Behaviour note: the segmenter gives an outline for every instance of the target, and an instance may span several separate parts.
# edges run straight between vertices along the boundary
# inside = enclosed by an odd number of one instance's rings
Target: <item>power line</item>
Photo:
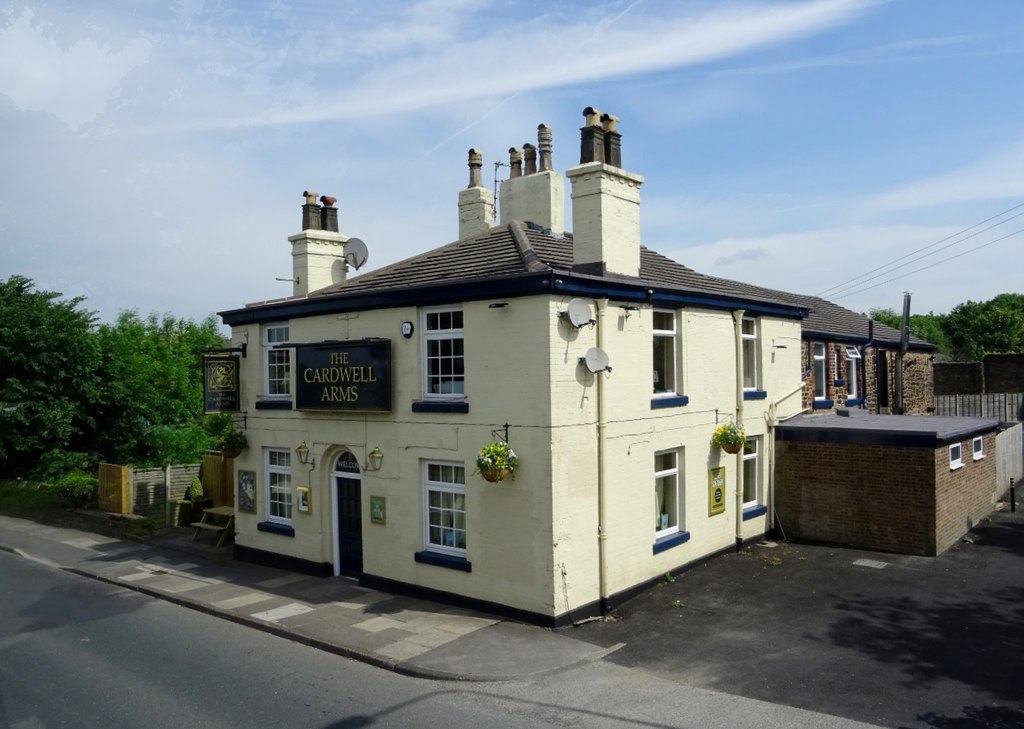
[[[928,265],[872,285],[861,288],[856,288],[852,291],[837,296],[833,296],[834,299],[840,299],[855,294],[870,290],[913,274],[926,270],[976,251],[1002,241],[1019,234],[1024,233],[1024,227],[1013,232],[982,244],[968,250],[940,260]]]
[[[895,264],[964,234],[1019,209],[1024,207],[1024,201],[953,234],[910,252],[889,262],[827,289],[816,295],[822,297],[833,296],[855,287],[910,264],[970,239],[1018,217],[1024,215],[1024,211],[974,233],[964,238],[957,240],[924,256],[919,257],[899,266]],[[877,272],[877,276],[870,276]]]

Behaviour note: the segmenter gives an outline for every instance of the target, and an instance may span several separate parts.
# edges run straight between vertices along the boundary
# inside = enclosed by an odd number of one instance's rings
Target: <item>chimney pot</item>
[[[618,117],[608,114],[603,114],[601,118],[604,135],[604,144],[605,162],[610,165],[620,168],[622,167],[621,156],[621,135],[617,131],[617,126],[619,121]]]
[[[324,205],[319,209],[320,217],[320,226],[322,230],[334,232],[339,232],[338,211],[334,205],[336,201],[336,197],[324,195],[320,199]]]
[[[593,107],[589,106],[583,110],[583,115],[585,118],[585,126],[600,126],[602,113]]]
[[[535,174],[537,171],[537,151],[535,146],[529,143],[525,143],[523,149],[523,156],[525,164],[524,174],[527,175]]]
[[[324,195],[320,197],[320,201],[323,205],[328,206],[334,206],[337,200],[337,197]]]
[[[585,125],[581,130],[581,147],[580,164],[595,162],[605,162],[605,133],[601,123],[601,113],[592,107],[586,107],[583,112],[585,119]]]
[[[508,150],[509,154],[510,178],[522,177],[522,161],[523,157],[522,152],[517,148],[513,147]]]
[[[481,152],[475,148],[471,148],[468,153],[469,179],[468,188],[483,187],[481,170],[483,165],[483,156]]]
[[[553,139],[553,135],[551,127],[543,123],[538,126],[539,167],[540,171],[549,171],[553,169],[552,163]]]
[[[311,191],[303,191],[305,202],[302,207],[302,230],[317,230],[322,229],[320,207],[317,201],[318,193]]]

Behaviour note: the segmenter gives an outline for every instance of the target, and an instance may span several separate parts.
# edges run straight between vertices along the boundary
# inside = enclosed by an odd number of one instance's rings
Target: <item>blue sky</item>
[[[176,1],[0,0],[0,277],[27,275],[41,288],[84,297],[105,321],[127,308],[193,318],[290,293],[289,235],[298,232],[303,189],[337,196],[342,232],[368,243],[369,271],[457,238],[457,193],[467,184],[466,149],[482,149],[488,183],[510,147],[533,141],[541,121],[554,129],[554,167],[563,172],[578,162],[581,112],[588,104],[621,117],[623,167],[642,176],[642,235],[645,245],[705,273],[832,299],[852,309],[901,308],[903,291],[912,291],[914,312],[945,312],[959,303],[1019,290],[1024,220],[1024,4],[1017,0],[795,0],[768,2],[425,0],[420,2]]]

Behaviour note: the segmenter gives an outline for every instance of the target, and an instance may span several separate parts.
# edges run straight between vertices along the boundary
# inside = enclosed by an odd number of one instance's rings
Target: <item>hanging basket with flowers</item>
[[[720,447],[728,453],[733,454],[737,453],[742,449],[745,442],[745,433],[744,429],[733,421],[729,421],[718,426],[713,434],[712,439],[713,444]]]
[[[495,441],[486,445],[480,450],[476,461],[476,465],[482,476],[489,482],[499,482],[507,476],[514,474],[518,461],[516,454],[506,442]]]

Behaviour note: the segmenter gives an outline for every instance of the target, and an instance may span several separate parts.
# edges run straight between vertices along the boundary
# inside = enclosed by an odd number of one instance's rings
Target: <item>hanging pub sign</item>
[[[390,339],[367,339],[309,345],[296,345],[296,409],[305,410],[366,411],[391,412]]]
[[[238,356],[217,356],[203,355],[203,383],[204,409],[205,413],[213,413],[236,412],[240,411],[239,360]]]

